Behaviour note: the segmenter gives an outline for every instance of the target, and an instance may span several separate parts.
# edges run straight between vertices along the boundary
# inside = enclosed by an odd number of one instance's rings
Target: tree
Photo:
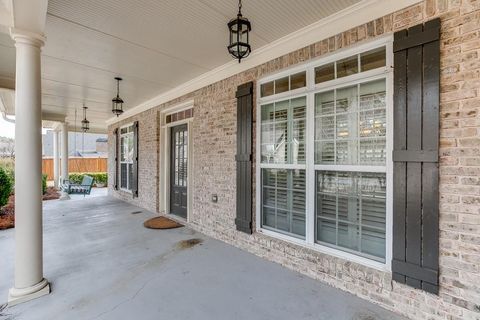
[[[0,156],[3,157],[14,158],[15,156],[15,143],[14,139],[4,137],[0,137]]]

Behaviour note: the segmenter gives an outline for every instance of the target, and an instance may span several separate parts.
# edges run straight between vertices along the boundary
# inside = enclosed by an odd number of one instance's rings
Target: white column
[[[56,129],[53,132],[53,168],[54,182],[54,186],[58,188],[59,186],[60,169],[59,142],[59,133]]]
[[[9,305],[20,303],[50,293],[50,288],[48,282],[43,276],[43,251],[42,206],[41,181],[42,177],[41,104],[41,48],[44,43],[44,38],[36,34],[12,31],[12,37],[15,41],[16,51],[16,57],[15,128],[15,138],[17,142],[15,147],[15,270],[14,287],[9,290]]]
[[[64,181],[69,179],[68,162],[68,127],[67,123],[62,123],[61,134],[62,134],[61,141],[61,180],[63,184],[65,182]],[[70,199],[70,198],[67,192],[62,191],[61,194],[60,200],[66,200]]]
[[[64,180],[68,180],[68,128],[66,123],[63,123],[61,133],[62,131],[61,148],[61,169],[62,183]]]

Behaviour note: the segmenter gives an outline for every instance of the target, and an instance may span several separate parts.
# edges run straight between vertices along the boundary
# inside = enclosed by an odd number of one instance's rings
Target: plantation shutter
[[[439,101],[440,33],[440,20],[436,19],[395,33],[394,40],[394,147],[393,155],[394,167],[393,179],[394,187],[393,205],[394,209],[393,255],[392,268],[394,280],[425,291],[438,294],[439,245],[438,190]]]
[[[114,157],[115,161],[114,182],[114,189],[116,190],[120,189],[118,187],[119,165],[119,130],[117,127],[114,131],[114,149],[115,155]]]
[[[236,217],[235,221],[237,230],[250,234],[252,233],[252,124],[253,102],[253,82],[249,82],[238,87],[236,92],[237,102],[237,143],[236,166]]]
[[[138,126],[138,121],[135,121],[133,125],[133,168],[132,179],[131,184],[133,197],[138,197]]]

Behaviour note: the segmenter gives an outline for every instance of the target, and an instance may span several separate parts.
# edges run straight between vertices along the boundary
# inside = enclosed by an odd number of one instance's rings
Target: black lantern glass
[[[83,112],[84,118],[81,122],[81,128],[83,132],[87,132],[89,129],[89,122],[86,117],[86,111],[88,108],[84,106],[83,107]]]
[[[112,113],[116,115],[117,117],[123,113],[123,105],[124,101],[119,97],[119,82],[123,79],[119,77],[114,78],[117,82],[117,93],[116,97],[112,99]]]
[[[235,58],[239,60],[239,64],[241,61],[241,59],[246,58],[251,52],[251,48],[249,42],[249,33],[251,30],[251,25],[248,19],[243,17],[241,12],[242,4],[241,0],[239,2],[239,10],[237,18],[231,20],[228,24],[229,31],[230,35],[228,49],[229,53]]]

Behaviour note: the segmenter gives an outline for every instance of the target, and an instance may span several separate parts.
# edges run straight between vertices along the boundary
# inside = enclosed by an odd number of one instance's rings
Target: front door
[[[170,171],[170,213],[177,215],[186,219],[187,217],[187,174],[188,152],[188,128],[186,123],[182,125],[176,126],[171,128],[171,148]]]

